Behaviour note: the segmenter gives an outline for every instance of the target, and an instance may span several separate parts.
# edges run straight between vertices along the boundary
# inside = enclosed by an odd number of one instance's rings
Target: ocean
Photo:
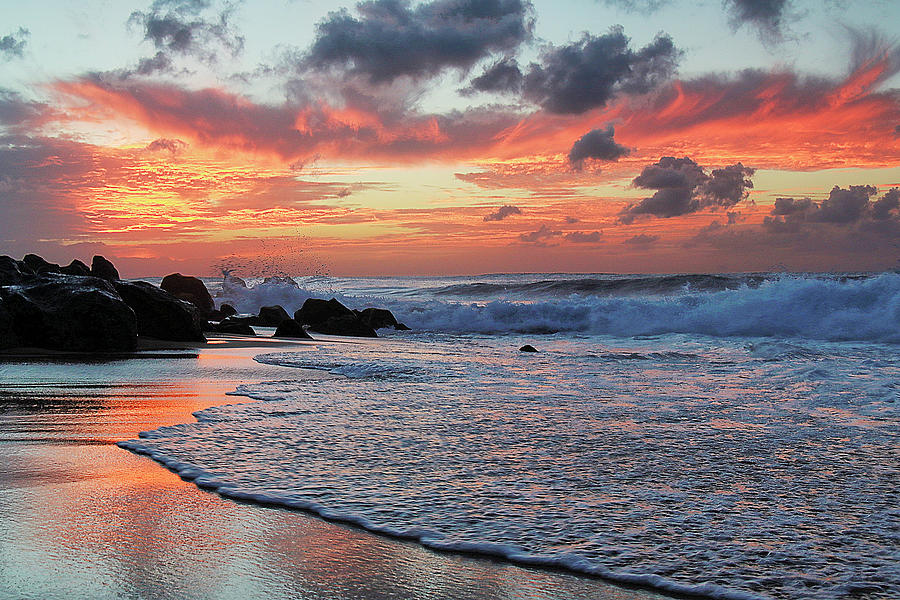
[[[486,554],[522,564],[559,568],[667,591],[717,598],[898,598],[900,588],[900,273],[873,274],[596,275],[548,274],[375,278],[299,277],[288,281],[208,280],[215,296],[244,312],[279,303],[292,313],[307,297],[335,297],[351,308],[388,307],[411,331],[380,330],[378,339],[337,339],[255,357],[260,364],[285,366],[282,378],[243,385],[233,392],[235,404],[198,411],[194,422],[156,429],[119,445],[149,455],[202,487],[231,498],[306,510],[382,534],[415,540],[429,548]],[[326,379],[308,377],[308,368],[329,374]],[[536,354],[517,351],[523,343],[535,346]]]

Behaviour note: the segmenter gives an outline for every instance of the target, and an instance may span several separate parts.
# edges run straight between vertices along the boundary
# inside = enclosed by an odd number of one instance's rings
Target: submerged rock
[[[196,306],[201,310],[204,317],[210,314],[215,308],[214,302],[205,285],[200,279],[190,276],[185,276],[179,273],[176,273],[165,276],[161,283],[161,288],[178,298],[190,302]]]
[[[302,325],[292,318],[288,318],[287,320],[283,321],[278,325],[273,337],[280,338],[288,338],[313,339],[305,330]]]
[[[18,345],[58,350],[81,351],[130,351],[136,348],[137,327],[135,313],[122,299],[110,283],[99,278],[55,274],[39,276],[17,285],[0,288],[0,296],[11,320],[13,332]]]
[[[119,274],[113,263],[108,260],[104,257],[100,255],[95,255],[92,260],[90,272],[92,276],[107,280],[112,282],[120,279]]]
[[[538,352],[538,350],[531,345],[527,344],[519,348],[519,351],[524,352]]]
[[[206,341],[203,331],[204,320],[198,308],[188,302],[179,299],[150,283],[141,281],[136,282],[116,281],[113,286],[122,298],[136,314],[137,334],[162,340],[177,341],[192,341],[201,342]]]
[[[291,320],[291,317],[282,306],[278,305],[272,306],[264,306],[260,308],[257,318],[256,323],[261,326],[273,327],[277,327],[282,323],[288,320]]]

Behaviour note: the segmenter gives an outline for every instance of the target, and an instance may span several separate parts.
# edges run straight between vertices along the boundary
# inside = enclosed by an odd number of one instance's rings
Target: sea
[[[565,570],[674,593],[725,599],[900,598],[900,272],[827,274],[773,273],[695,275],[495,274],[477,276],[344,278],[322,276],[207,280],[219,304],[227,302],[246,314],[276,303],[293,312],[309,297],[336,298],[350,308],[388,307],[410,331],[380,330],[378,339],[322,337],[322,342],[256,356],[258,363],[285,366],[283,379],[246,384],[233,391],[234,404],[198,411],[193,422],[148,431],[120,446],[148,455],[204,488],[234,499],[299,509],[436,549],[481,554],[527,565]],[[528,343],[538,352],[518,351]]]

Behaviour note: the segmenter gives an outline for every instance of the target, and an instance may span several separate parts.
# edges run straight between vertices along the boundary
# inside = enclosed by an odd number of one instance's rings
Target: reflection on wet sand
[[[524,569],[499,562],[431,552],[413,544],[387,539],[294,512],[236,503],[197,489],[146,458],[135,456],[111,444],[141,431],[190,420],[190,413],[209,406],[244,401],[223,395],[241,383],[318,376],[305,371],[256,364],[249,359],[259,350],[224,346],[185,359],[151,358],[82,363],[39,360],[0,363],[0,596],[41,598],[69,596],[166,598],[279,597],[322,598],[647,598],[653,595],[566,574]]]

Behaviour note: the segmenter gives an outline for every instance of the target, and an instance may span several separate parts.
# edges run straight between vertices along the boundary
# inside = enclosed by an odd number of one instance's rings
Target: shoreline
[[[487,598],[508,597],[642,599],[671,597],[650,590],[619,585],[559,568],[521,566],[505,560],[474,553],[430,550],[421,545],[327,520],[304,511],[231,500],[203,490],[153,461],[116,447],[115,442],[137,437],[137,432],[191,420],[191,413],[210,406],[235,403],[235,396],[225,396],[240,382],[255,382],[271,377],[316,377],[315,372],[262,365],[252,358],[270,348],[310,346],[317,342],[214,336],[209,344],[164,344],[133,355],[100,358],[101,364],[85,368],[84,362],[96,363],[98,357],[45,353],[4,353],[0,359],[0,373],[19,371],[19,380],[0,384],[0,451],[9,458],[0,470],[0,500],[9,508],[0,541],[0,583],[0,593],[24,597],[60,597],[69,589],[104,598],[116,582],[121,596],[123,580],[98,563],[94,537],[103,531],[117,540],[115,556],[99,563],[123,563],[140,572],[146,539],[128,532],[151,532],[158,537],[161,513],[178,526],[175,532],[162,528],[170,542],[194,529],[208,530],[212,523],[229,532],[234,521],[244,525],[232,543],[214,548],[190,535],[151,560],[156,569],[128,582],[134,595],[169,596],[166,587],[176,574],[216,564],[215,582],[225,577],[229,585],[192,594],[181,589],[174,596],[259,597],[318,592],[336,598],[368,598],[394,595]],[[233,550],[247,545],[264,549],[265,567],[247,565]],[[82,584],[65,588],[51,573],[60,569],[81,572]],[[72,521],[94,523],[95,527],[81,528],[81,537],[47,535],[48,529],[63,533]],[[292,544],[272,546],[270,534],[291,531]],[[339,561],[321,559],[320,552],[352,547]],[[71,498],[80,510],[39,510]],[[56,560],[16,562],[12,557],[51,556]],[[403,569],[385,568],[383,558],[402,559]],[[128,522],[110,532],[108,524],[120,520],[124,510]],[[350,587],[334,579],[336,571],[355,583]],[[185,558],[172,564],[166,554]],[[306,582],[302,590],[295,587],[298,578]],[[104,500],[97,504],[98,487]],[[254,592],[260,581],[268,584]],[[66,376],[81,373],[70,382]]]

